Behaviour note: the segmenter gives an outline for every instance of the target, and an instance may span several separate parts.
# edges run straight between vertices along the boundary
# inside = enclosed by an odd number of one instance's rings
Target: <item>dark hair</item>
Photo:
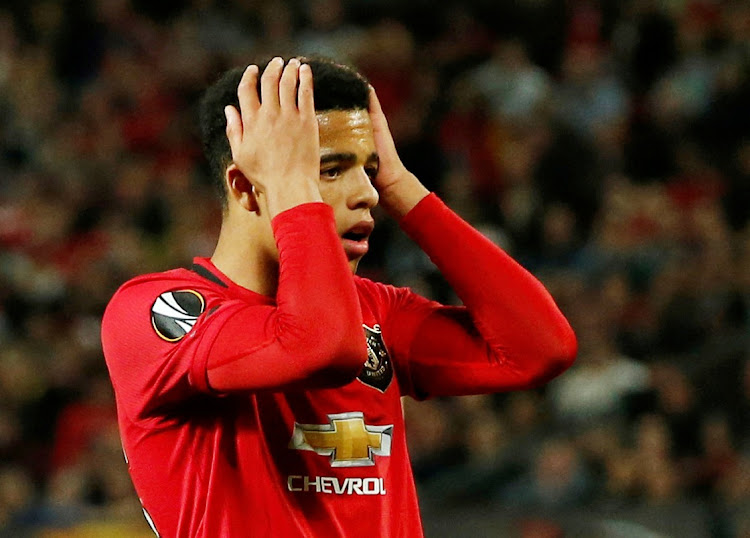
[[[225,106],[232,105],[239,109],[237,88],[246,67],[237,67],[226,72],[204,92],[199,104],[199,122],[204,153],[208,161],[211,179],[217,189],[223,206],[226,207],[226,192],[224,184],[224,175],[226,168],[231,162],[231,150],[226,134]],[[367,109],[369,100],[369,83],[365,77],[353,68],[325,57],[298,57],[302,62],[310,65],[313,75],[315,111]],[[256,63],[262,73],[271,58]],[[260,91],[260,76],[258,87]]]

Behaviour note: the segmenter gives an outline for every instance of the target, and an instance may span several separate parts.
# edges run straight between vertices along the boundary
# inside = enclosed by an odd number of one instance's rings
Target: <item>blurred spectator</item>
[[[498,41],[490,58],[472,70],[468,75],[472,83],[487,101],[493,114],[503,122],[526,121],[544,109],[550,95],[550,76],[530,60],[525,44],[518,38],[509,38]]]
[[[500,502],[505,506],[522,507],[528,510],[554,511],[583,505],[589,501],[593,486],[588,470],[572,442],[562,438],[551,438],[544,441],[536,454],[531,468],[521,478],[506,485],[500,485],[498,494]]]
[[[650,374],[646,366],[618,352],[612,329],[600,322],[603,316],[595,306],[588,302],[587,317],[586,322],[575,326],[581,342],[578,359],[568,375],[552,381],[549,387],[550,402],[560,422],[573,429],[607,421],[622,421],[627,415],[628,398],[646,391],[650,384]]]
[[[343,0],[311,0],[304,4],[305,25],[299,31],[299,51],[304,54],[319,54],[351,62],[360,57],[364,52],[363,47],[367,43],[363,29],[347,20],[345,11],[348,7]]]

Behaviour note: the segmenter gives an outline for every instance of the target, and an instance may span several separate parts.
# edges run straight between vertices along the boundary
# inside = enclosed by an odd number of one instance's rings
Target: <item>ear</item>
[[[259,212],[259,207],[253,186],[250,182],[233,162],[227,168],[225,174],[225,184],[229,199],[233,200],[248,212]]]

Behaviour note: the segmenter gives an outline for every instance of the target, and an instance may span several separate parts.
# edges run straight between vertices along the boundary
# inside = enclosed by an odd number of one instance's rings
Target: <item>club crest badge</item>
[[[389,355],[384,342],[380,326],[376,324],[371,328],[363,324],[368,350],[368,357],[358,377],[361,382],[378,390],[384,393],[390,384],[393,376],[393,370]]]
[[[159,337],[168,342],[176,342],[180,340],[192,329],[198,318],[205,311],[205,300],[201,294],[193,290],[178,290],[163,293],[156,299],[151,308],[151,320],[153,328]]]

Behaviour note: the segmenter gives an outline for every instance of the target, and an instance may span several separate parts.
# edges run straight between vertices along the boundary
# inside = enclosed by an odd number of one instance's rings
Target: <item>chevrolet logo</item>
[[[330,456],[331,467],[344,467],[371,466],[375,464],[374,456],[390,456],[393,425],[379,426],[366,425],[362,411],[328,415],[330,423],[325,425],[311,424],[300,424],[295,422],[293,434],[289,444],[292,449],[313,451],[322,456]]]

